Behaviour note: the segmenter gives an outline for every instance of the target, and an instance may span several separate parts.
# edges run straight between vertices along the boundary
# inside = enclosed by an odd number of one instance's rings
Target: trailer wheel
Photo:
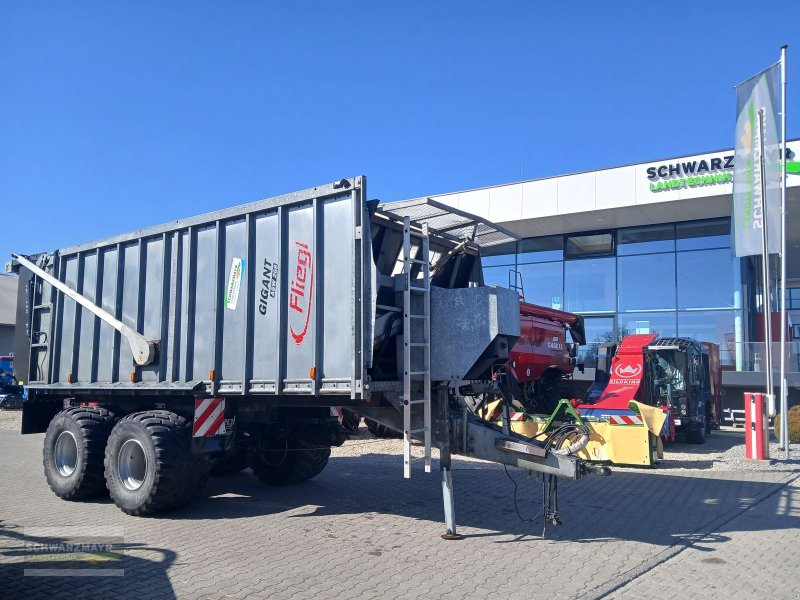
[[[707,421],[704,417],[703,423],[697,424],[693,423],[691,428],[686,431],[686,438],[689,443],[696,444],[704,444],[707,436]]]
[[[222,476],[231,475],[242,471],[249,467],[249,461],[246,454],[238,452],[226,456],[214,463],[209,472],[209,475],[214,476]]]
[[[105,467],[106,485],[115,504],[124,512],[131,515],[146,515],[175,508],[189,502],[202,490],[207,479],[207,466],[203,459],[191,453],[190,446],[192,422],[167,410],[152,410],[128,415],[117,423],[109,437],[105,455]]]
[[[322,447],[297,440],[287,440],[286,444],[282,449],[268,450],[253,455],[250,464],[256,477],[265,484],[274,485],[294,484],[309,480],[319,474],[326,467],[331,452],[330,447]]]
[[[373,434],[375,437],[387,439],[399,439],[403,437],[402,433],[377,422],[377,421],[367,418],[364,419],[364,420],[369,432]]]
[[[55,415],[49,424],[45,437],[43,449],[43,463],[45,474],[49,487],[58,497],[68,500],[80,500],[104,495],[106,491],[103,470],[103,459],[106,443],[115,421],[114,414],[105,409],[97,407],[77,407],[64,410]]]
[[[560,390],[561,374],[552,370],[543,374],[541,378],[536,382],[538,388],[537,392],[538,400],[541,403],[539,409],[545,414],[552,414],[561,398]]]

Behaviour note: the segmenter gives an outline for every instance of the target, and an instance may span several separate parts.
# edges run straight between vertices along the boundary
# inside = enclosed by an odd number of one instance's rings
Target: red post
[[[761,393],[744,393],[745,407],[746,458],[750,460],[769,460],[769,431],[765,395]]]

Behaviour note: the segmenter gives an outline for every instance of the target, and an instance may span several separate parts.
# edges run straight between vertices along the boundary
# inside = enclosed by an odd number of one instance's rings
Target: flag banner
[[[736,257],[762,254],[762,228],[766,227],[769,253],[780,253],[781,194],[780,129],[779,121],[781,76],[779,62],[764,71],[736,86],[737,104],[736,136],[733,187],[732,227]],[[764,162],[764,167],[762,172],[759,125],[759,112],[764,109]],[[762,177],[766,184],[766,199],[762,192]]]

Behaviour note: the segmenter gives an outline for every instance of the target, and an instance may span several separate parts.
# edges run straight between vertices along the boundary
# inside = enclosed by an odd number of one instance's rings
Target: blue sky
[[[0,207],[4,226],[0,238],[0,265],[12,250],[30,254],[359,174],[367,174],[369,197],[393,200],[733,146],[735,84],[779,59],[779,45],[789,43],[790,112],[800,91],[800,30],[796,1],[742,2],[378,2],[138,2],[0,2],[0,131]],[[789,114],[789,137],[799,136],[800,110]]]

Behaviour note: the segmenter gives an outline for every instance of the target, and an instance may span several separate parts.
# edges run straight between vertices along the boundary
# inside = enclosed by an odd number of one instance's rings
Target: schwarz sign
[[[650,167],[646,170],[650,184],[650,191],[657,192],[681,188],[702,186],[720,183],[731,182],[733,178],[734,154],[709,159],[691,160]]]

